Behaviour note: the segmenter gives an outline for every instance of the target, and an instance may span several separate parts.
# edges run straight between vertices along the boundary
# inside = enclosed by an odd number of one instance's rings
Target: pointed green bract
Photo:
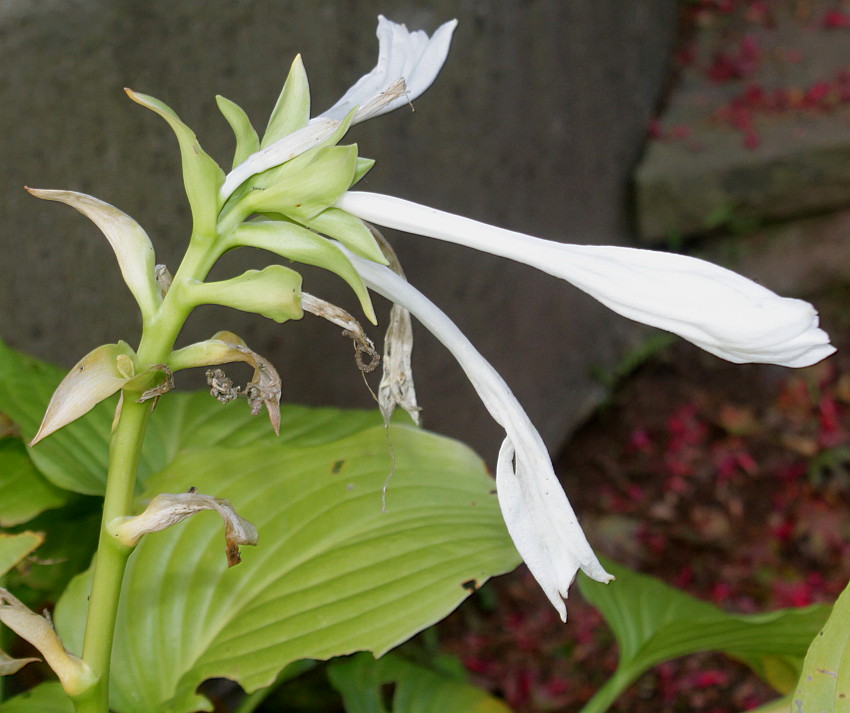
[[[275,170],[278,174],[273,184],[261,179],[253,185],[255,189],[248,192],[242,200],[242,208],[247,214],[270,212],[280,213],[299,222],[307,221],[335,203],[351,184],[357,157],[357,145],[325,147],[292,160]]]
[[[272,112],[261,143],[262,149],[308,124],[310,117],[310,104],[309,83],[300,53],[294,60],[280,95]]]
[[[229,244],[233,246],[247,246],[268,250],[288,259],[322,268],[333,272],[346,281],[358,297],[362,308],[370,322],[376,324],[376,318],[369,294],[359,274],[345,255],[332,243],[299,225],[286,221],[262,221],[243,224],[233,232],[229,238]]]
[[[224,181],[224,173],[218,165],[201,147],[194,133],[177,115],[170,107],[153,97],[125,90],[132,100],[158,114],[170,125],[176,136],[179,144],[182,160],[184,183],[193,218],[193,233],[207,237],[214,236],[219,207],[218,192]]]
[[[156,286],[154,274],[155,266],[154,249],[148,236],[142,227],[132,218],[113,206],[89,195],[72,191],[33,189],[26,189],[37,198],[65,203],[74,208],[94,222],[104,234],[115,252],[124,280],[137,302],[144,318],[150,318],[161,302],[161,296]]]
[[[782,694],[791,690],[797,678],[808,643],[829,615],[830,606],[821,605],[750,615],[729,614],[710,604],[701,601],[654,578],[639,574],[605,560],[603,564],[617,579],[607,585],[594,582],[582,574],[579,578],[579,586],[583,596],[598,609],[613,632],[619,645],[619,663],[615,673],[582,710],[586,713],[605,711],[620,694],[644,672],[657,663],[700,651],[719,651],[743,662]]]
[[[360,181],[371,169],[376,163],[374,159],[358,157],[354,175],[352,182],[352,186]]]
[[[465,445],[408,427],[391,427],[389,434],[397,463],[387,491],[387,511],[382,513],[382,493],[392,461],[384,428],[376,427],[345,439],[311,447],[260,445],[239,449],[213,448],[184,453],[169,467],[149,480],[142,500],[160,492],[182,492],[190,486],[229,499],[238,512],[258,528],[259,546],[243,552],[243,563],[229,571],[221,555],[221,531],[213,516],[199,516],[170,529],[144,538],[131,559],[125,579],[113,658],[113,708],[121,713],[185,712],[198,710],[204,701],[195,691],[201,680],[221,676],[237,680],[249,691],[269,685],[288,662],[306,658],[324,659],[359,649],[381,654],[443,617],[469,595],[468,580],[481,584],[489,577],[513,568],[519,561],[503,524],[491,481],[482,462]],[[87,585],[82,577],[73,583],[57,608],[56,621],[64,642],[74,652],[80,647]]]
[[[390,653],[377,660],[369,654],[357,654],[349,657],[332,661],[328,667],[328,677],[333,686],[342,694],[346,713],[423,713],[427,711],[438,711],[470,713],[511,713],[505,703],[464,681],[434,671]],[[392,709],[388,710],[383,706],[384,687],[388,685],[393,685]]]
[[[222,281],[193,284],[186,289],[186,293],[195,307],[201,304],[217,304],[248,312],[259,314],[280,323],[293,319],[300,319],[303,315],[300,303],[301,274],[280,265],[271,265],[261,270],[250,270],[234,278]]]
[[[336,239],[355,254],[383,265],[389,264],[377,243],[372,233],[362,220],[353,215],[335,207],[329,207],[305,223],[308,227],[329,237]]]
[[[45,510],[61,506],[68,498],[68,493],[51,485],[33,465],[22,442],[16,439],[7,438],[0,440],[0,527],[8,527],[27,522]]]
[[[216,95],[216,102],[221,112],[233,130],[236,141],[236,145],[232,167],[237,166],[259,149],[260,144],[258,135],[245,111],[236,103],[220,95]]]
[[[834,713],[847,713],[850,709],[850,630],[847,625],[850,620],[850,586],[848,586],[839,597],[829,618],[823,628],[814,638],[805,657],[803,667],[794,693],[792,710],[796,713],[820,713],[825,710]]]
[[[127,381],[133,377],[132,371],[135,354],[127,343],[120,341],[115,344],[101,345],[90,352],[71,369],[59,385],[50,400],[40,427],[30,443],[31,447],[42,439],[88,412],[96,405],[122,388]]]

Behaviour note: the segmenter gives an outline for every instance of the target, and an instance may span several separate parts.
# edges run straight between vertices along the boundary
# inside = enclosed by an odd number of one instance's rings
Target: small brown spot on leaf
[[[342,469],[346,462],[343,458],[342,460],[337,460],[332,466],[331,472],[334,474],[338,474]]]
[[[462,587],[469,592],[475,592],[479,587],[477,580],[471,579],[462,583]]]

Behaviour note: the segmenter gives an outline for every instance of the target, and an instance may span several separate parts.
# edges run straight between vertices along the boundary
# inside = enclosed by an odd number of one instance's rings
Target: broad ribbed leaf
[[[343,440],[311,447],[261,445],[239,449],[209,449],[188,452],[148,481],[147,498],[159,492],[181,492],[194,485],[200,491],[229,499],[238,512],[259,530],[259,546],[243,549],[243,563],[227,570],[220,522],[213,516],[197,516],[169,530],[147,536],[132,557],[126,577],[113,660],[114,708],[121,713],[189,712],[205,704],[194,690],[207,677],[227,677],[238,681],[249,691],[269,685],[285,664],[302,658],[323,659],[364,649],[381,654],[448,614],[469,594],[469,580],[479,583],[516,565],[518,558],[504,527],[490,480],[481,461],[462,444],[406,427],[393,427],[389,435],[397,463],[387,491],[387,512],[382,512],[382,492],[391,464],[386,432],[379,426]],[[73,583],[57,610],[59,628],[71,651],[79,648],[87,584],[82,577]]]
[[[387,655],[377,660],[369,654],[359,654],[348,658],[332,661],[328,668],[328,676],[332,684],[342,695],[347,713],[423,713],[442,712],[475,713],[510,713],[510,709],[502,702],[483,691],[463,681],[441,674],[392,654]],[[389,712],[383,705],[383,685],[394,684],[392,707]]]
[[[75,713],[73,704],[58,682],[47,682],[39,685],[0,704],[0,713]]]
[[[793,687],[809,642],[829,615],[830,606],[820,605],[752,615],[729,614],[712,605],[699,600],[658,580],[605,561],[604,567],[617,578],[606,587],[580,575],[579,586],[584,597],[598,609],[612,630],[619,645],[619,660],[617,672],[593,698],[587,710],[603,710],[624,690],[645,671],[657,663],[701,651],[718,651],[740,660],[783,694]]]
[[[24,558],[38,547],[43,541],[43,535],[33,532],[24,532],[17,534],[0,534],[0,578],[4,575]]]
[[[850,619],[850,585],[839,597],[830,616],[822,630],[814,638],[806,655],[802,671],[793,699],[792,710],[796,713],[820,713],[824,711],[831,713],[847,713],[850,709],[850,629],[847,624]]]
[[[2,439],[0,443],[0,527],[8,527],[27,522],[45,510],[61,506],[68,498],[67,492],[52,486],[35,467],[27,454],[26,448],[22,442],[16,439]]]

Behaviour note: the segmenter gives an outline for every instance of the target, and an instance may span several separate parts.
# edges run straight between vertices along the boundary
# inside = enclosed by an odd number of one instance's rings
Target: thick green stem
[[[77,713],[104,713],[108,711],[108,686],[111,652],[120,592],[127,560],[132,549],[120,543],[108,532],[107,525],[115,518],[127,515],[131,509],[139,458],[150,407],[149,403],[138,403],[125,399],[117,426],[111,441],[109,467],[100,537],[94,570],[83,651],[83,658],[98,679],[96,684],[75,701]]]
[[[97,555],[95,560],[82,657],[97,678],[96,684],[74,699],[76,713],[108,713],[109,675],[114,634],[122,584],[131,548],[120,543],[109,532],[109,524],[117,518],[131,515],[139,460],[148,419],[151,411],[151,402],[139,403],[135,400],[139,394],[125,392],[120,416],[110,442],[109,467]],[[191,309],[181,298],[181,287],[184,281],[203,280],[217,256],[210,241],[193,241],[158,312],[145,324],[137,355],[141,367],[165,362]]]

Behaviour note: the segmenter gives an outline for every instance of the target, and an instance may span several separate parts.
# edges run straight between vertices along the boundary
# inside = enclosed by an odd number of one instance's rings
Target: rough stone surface
[[[207,151],[224,162],[232,150],[230,132],[213,103],[217,92],[241,104],[261,129],[296,51],[304,55],[318,112],[332,104],[351,82],[372,67],[376,56],[375,19],[378,12],[429,32],[452,16],[460,20],[450,58],[438,82],[414,107],[360,126],[351,133],[362,154],[379,160],[364,186],[548,238],[578,242],[629,243],[628,180],[639,155],[647,122],[664,81],[676,27],[676,0],[623,3],[618,0],[530,0],[514,3],[436,0],[390,3],[372,1],[148,0],[134,4],[104,0],[6,0],[0,4],[0,213],[3,217],[0,305],[0,338],[41,357],[70,365],[97,344],[139,338],[139,321],[106,241],[92,225],[68,207],[36,201],[22,190],[23,185],[84,191],[111,203],[138,219],[155,243],[158,260],[174,269],[190,229],[174,136],[159,118],[126,99],[124,85],[164,100],[195,130]],[[442,306],[504,375],[553,447],[604,394],[591,369],[611,370],[640,332],[570,287],[516,264],[416,237],[392,235],[409,278]],[[276,364],[284,381],[284,399],[317,404],[368,406],[372,402],[354,365],[350,346],[335,327],[309,319],[280,327],[259,317],[205,307],[191,319],[178,344],[205,338],[221,328],[235,331]],[[490,458],[501,439],[457,366],[435,341],[419,330],[415,361],[426,426],[469,440]],[[356,302],[337,279],[305,270],[305,289],[356,311]],[[260,265],[260,254],[244,250],[230,256],[213,276],[222,276]]]
[[[767,5],[767,18],[753,18],[751,14],[715,15],[697,26],[694,42],[683,50],[691,54],[676,83],[647,152],[635,175],[638,230],[644,239],[675,238],[728,226],[735,228],[850,207],[850,29],[826,27],[826,11],[837,4],[819,0],[803,3],[778,0]]]

